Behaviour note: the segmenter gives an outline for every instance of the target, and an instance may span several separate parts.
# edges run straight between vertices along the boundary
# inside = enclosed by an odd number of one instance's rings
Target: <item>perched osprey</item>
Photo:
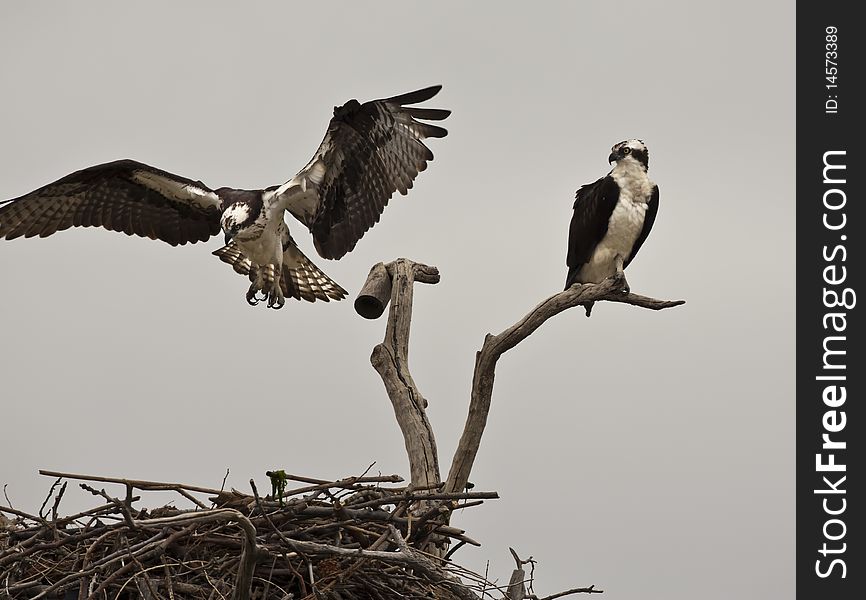
[[[617,163],[607,175],[577,190],[569,234],[567,261],[568,271],[565,290],[576,283],[599,283],[605,279],[617,275],[622,276],[625,292],[629,289],[622,272],[634,258],[649,234],[657,214],[659,195],[658,186],[648,178],[648,150],[641,140],[632,139],[613,145],[608,163]],[[587,309],[587,317],[591,311],[591,304]]]
[[[358,241],[378,220],[395,189],[405,195],[433,155],[421,140],[446,136],[446,129],[416,120],[443,121],[451,111],[407,106],[425,101],[436,95],[442,86],[435,86],[402,95],[361,103],[354,99],[336,108],[324,139],[308,164],[284,184],[255,191],[223,187],[214,190],[201,183],[131,160],[121,160],[83,169],[21,197],[0,203],[0,238],[44,237],[73,226],[99,227],[164,241],[174,246],[206,240],[223,230],[226,245],[213,253],[252,281],[246,297],[250,305],[266,299],[269,307],[282,308],[285,296],[312,301],[344,298],[347,292],[321,271],[297,248],[283,217],[287,210],[310,230],[317,251],[323,258],[338,259],[353,249]]]

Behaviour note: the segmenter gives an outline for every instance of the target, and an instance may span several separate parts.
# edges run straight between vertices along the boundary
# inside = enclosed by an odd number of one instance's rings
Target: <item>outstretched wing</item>
[[[172,245],[204,241],[220,231],[221,203],[216,193],[199,182],[181,177],[132,160],[120,160],[80,170],[19,198],[0,203],[0,238],[13,239],[19,237],[47,236],[74,226],[99,227],[164,241]]]
[[[417,120],[444,120],[451,112],[447,110],[408,107],[432,98],[442,87],[435,86],[390,98],[362,103],[352,99],[341,107],[336,107],[324,139],[310,162],[292,179],[276,190],[276,196],[283,206],[310,229],[318,252],[323,258],[337,259],[353,249],[358,241],[377,221],[395,190],[406,195],[419,172],[425,169],[433,154],[422,141],[427,138],[441,138],[448,134],[444,128]]]
[[[618,188],[614,180],[608,175],[582,187],[577,191],[573,209],[574,209],[569,231],[567,262],[569,269],[565,288],[572,286],[581,267],[591,259],[594,249],[607,233],[609,217],[618,199]]]

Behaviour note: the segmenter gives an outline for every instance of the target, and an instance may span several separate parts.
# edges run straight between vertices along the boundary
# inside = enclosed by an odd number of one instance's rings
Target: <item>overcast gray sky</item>
[[[538,595],[595,583],[608,599],[769,599],[794,597],[794,8],[792,2],[592,1],[574,2],[377,2],[182,2],[2,3],[0,10],[0,174],[0,199],[16,197],[82,167],[130,157],[213,186],[260,187],[282,183],[307,162],[324,134],[333,106],[354,97],[366,101],[441,82],[445,89],[428,106],[453,109],[447,138],[429,141],[436,158],[407,197],[396,196],[376,227],[342,261],[315,261],[354,297],[373,263],[403,256],[440,267],[441,284],[417,288],[410,356],[414,379],[429,401],[443,468],[448,466],[465,418],[474,357],[486,333],[507,328],[564,283],[567,228],[575,189],[607,173],[609,146],[628,137],[642,138],[650,148],[650,175],[661,187],[660,209],[654,230],[627,274],[634,292],[689,302],[685,306],[657,313],[623,305],[599,304],[589,320],[576,308],[553,319],[500,361],[490,418],[472,478],[480,490],[498,490],[503,498],[457,516],[454,522],[485,545],[456,554],[461,563],[506,581],[513,565],[506,547],[537,558]],[[350,303],[290,303],[279,312],[245,304],[246,281],[210,254],[220,240],[180,248],[110,232],[75,229],[48,238],[0,242],[2,413],[0,481],[16,508],[36,512],[51,484],[38,468],[219,486],[227,467],[230,485],[245,491],[271,467],[328,479],[357,474],[374,461],[381,472],[408,474],[403,444],[381,382],[369,363],[371,348],[383,338],[384,322],[358,318]],[[72,489],[60,507],[68,513],[94,505],[92,498]],[[315,254],[304,226],[292,221],[291,229],[305,252]],[[146,498],[152,507],[175,499],[164,495]]]

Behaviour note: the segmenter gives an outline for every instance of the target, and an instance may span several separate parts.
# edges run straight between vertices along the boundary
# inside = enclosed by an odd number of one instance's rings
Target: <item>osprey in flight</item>
[[[17,199],[0,202],[0,238],[44,237],[73,226],[99,227],[164,241],[173,246],[204,241],[223,230],[226,245],[213,253],[252,281],[246,297],[250,305],[266,299],[268,307],[281,308],[287,296],[309,301],[345,298],[347,292],[317,268],[297,247],[283,218],[286,210],[310,229],[317,252],[325,259],[338,259],[353,249],[360,238],[378,221],[395,189],[405,195],[433,155],[421,140],[447,136],[444,128],[417,120],[443,121],[451,111],[407,106],[431,99],[442,87],[435,86],[402,95],[361,103],[354,99],[336,108],[324,139],[308,164],[284,184],[254,191],[229,188],[212,189],[201,183],[131,160],[121,160],[83,169]]]
[[[565,289],[576,283],[599,283],[610,276],[623,276],[624,290],[629,291],[622,272],[634,258],[649,234],[657,214],[659,195],[658,186],[648,178],[648,150],[641,140],[632,139],[613,145],[608,162],[617,164],[606,176],[577,190],[573,216],[570,225],[567,259],[568,272]],[[592,311],[589,304],[586,316]]]

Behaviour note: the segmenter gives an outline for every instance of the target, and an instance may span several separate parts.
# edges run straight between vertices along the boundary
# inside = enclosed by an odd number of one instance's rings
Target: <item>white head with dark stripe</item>
[[[262,208],[261,193],[224,188],[216,191],[225,204],[229,204],[222,213],[220,223],[226,237],[226,245],[240,232],[252,225],[260,215]]]
[[[630,139],[618,143],[613,146],[609,158],[609,163],[624,161],[635,161],[643,167],[644,171],[648,171],[648,164],[649,160],[647,147],[642,140],[636,139]]]

